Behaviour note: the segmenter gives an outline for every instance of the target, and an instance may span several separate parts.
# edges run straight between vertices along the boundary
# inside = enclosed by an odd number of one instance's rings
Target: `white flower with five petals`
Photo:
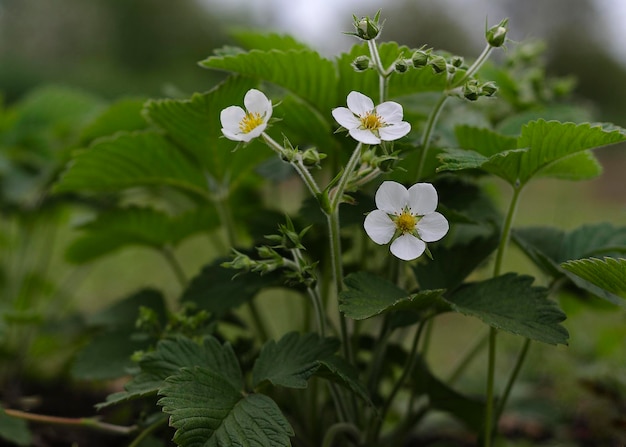
[[[380,245],[386,244],[393,240],[390,246],[391,253],[402,260],[409,261],[417,258],[423,254],[426,249],[426,242],[433,242],[441,239],[448,233],[449,225],[444,216],[435,211],[438,201],[438,195],[433,185],[426,183],[418,183],[412,186],[408,190],[401,184],[391,181],[385,181],[380,186],[375,195],[375,202],[378,209],[373,211],[367,215],[364,224],[365,231],[374,242]]]
[[[220,118],[222,126],[221,130],[225,137],[234,141],[239,141],[248,142],[261,135],[266,128],[269,120],[271,118],[273,109],[271,101],[260,90],[252,89],[245,94],[244,100],[245,110],[238,106],[229,106],[221,111]]]
[[[403,115],[402,105],[392,101],[387,101],[375,106],[370,98],[356,91],[351,91],[347,97],[347,107],[340,107],[333,109],[332,115],[339,124],[346,129],[353,138],[361,143],[373,145],[380,144],[381,140],[388,141],[396,140],[408,134],[411,128],[408,122],[402,121]]]

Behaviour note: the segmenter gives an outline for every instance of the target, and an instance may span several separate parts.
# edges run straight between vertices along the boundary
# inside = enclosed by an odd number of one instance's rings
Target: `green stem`
[[[333,425],[329,428],[325,435],[323,440],[322,447],[331,447],[335,439],[339,434],[344,433],[352,436],[356,442],[359,440],[361,433],[355,425],[348,423],[341,422]]]
[[[151,424],[142,431],[132,442],[128,447],[138,447],[145,438],[164,425],[168,422],[168,417],[165,416],[158,419],[158,420]]]
[[[334,194],[331,200],[331,212],[338,212],[339,205],[342,203],[343,195],[352,175],[353,172],[361,157],[361,152],[363,144],[359,142],[356,147],[347,163],[335,189]]]
[[[297,158],[289,163],[291,164],[300,176],[312,196],[317,199],[321,193],[321,191],[314,178],[304,164],[301,158]],[[269,136],[265,133],[262,133],[262,136],[267,145],[279,155],[284,160],[285,149]]]
[[[494,412],[494,383],[496,356],[496,347],[497,329],[490,327],[489,340],[489,353],[487,383],[484,437],[485,447],[491,447],[494,431],[493,426],[496,420]],[[500,275],[505,252],[509,242],[512,224],[517,208],[522,188],[518,186],[514,187],[513,194],[506,217],[504,222],[499,244],[496,255],[493,272],[493,278]]]
[[[476,60],[468,69],[463,77],[451,87],[454,88],[464,84],[469,78],[475,74],[489,57],[491,52],[495,48],[487,44],[485,48],[484,48],[482,52]]]
[[[383,66],[382,61],[379,54],[377,45],[375,39],[372,39],[367,41],[370,54],[373,63],[378,73],[379,77],[379,104],[385,101],[387,94],[388,79],[390,72],[387,72]]]
[[[517,359],[516,363],[500,400],[499,401],[498,406],[495,412],[495,420],[497,421],[501,415],[504,410],[507,401],[509,397],[514,384],[521,370],[521,368],[525,360],[527,354],[530,347],[531,339],[526,338]]]
[[[416,181],[420,180],[422,175],[427,153],[429,149],[432,139],[431,137],[444,105],[449,97],[447,91],[442,94],[432,110],[430,114],[420,143],[421,153],[419,163],[416,172]]]
[[[373,435],[373,439],[378,438],[382,425],[387,414],[395,397],[404,384],[406,379],[412,371],[414,367],[419,342],[427,322],[422,322],[419,326],[414,336],[410,352],[407,358],[406,364],[403,367],[401,375],[396,382],[391,392],[385,401],[379,415],[378,421],[374,426]]]
[[[45,415],[35,414],[13,409],[3,409],[2,411],[9,416],[25,420],[56,425],[77,426],[81,426],[95,429],[101,431],[123,435],[129,435],[137,430],[137,426],[120,426],[108,423],[102,422],[94,418],[71,418]]]
[[[229,250],[237,245],[234,220],[228,202],[228,198],[229,196],[227,190],[219,190],[212,201],[215,204],[219,219],[227,240]]]
[[[478,340],[457,364],[450,374],[447,380],[447,384],[451,385],[455,383],[469,365],[475,358],[483,349],[487,343],[489,338],[487,333]]]
[[[484,433],[484,447],[488,447],[492,446],[494,415],[494,384],[495,370],[496,348],[496,342],[497,330],[490,326],[489,339],[488,362],[487,386],[485,416]]]
[[[323,305],[320,297],[316,290],[312,289],[311,287],[307,287],[307,293],[310,299],[316,316],[316,320],[318,329],[320,336],[325,337],[326,331],[326,326],[325,322],[326,318],[325,313],[323,309]]]

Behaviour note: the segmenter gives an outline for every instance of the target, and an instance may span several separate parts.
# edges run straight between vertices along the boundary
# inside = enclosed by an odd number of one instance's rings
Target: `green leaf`
[[[273,385],[294,388],[306,388],[308,379],[315,373],[320,366],[320,361],[332,356],[339,349],[339,343],[336,339],[322,338],[313,333],[301,334],[292,332],[285,335],[277,342],[270,340],[263,346],[253,368],[253,384],[255,388],[264,381],[270,381]]]
[[[489,255],[498,247],[499,236],[494,232],[490,236],[474,238],[470,241],[460,241],[451,246],[446,246],[442,244],[436,244],[430,249],[434,261],[416,264],[413,269],[420,287],[424,289],[442,289],[453,290],[461,284],[465,278],[471,274],[478,266],[485,262]]]
[[[238,361],[232,348],[229,344],[221,345],[218,340],[212,337],[205,338],[203,344],[199,344],[183,336],[178,336],[172,339],[166,339],[159,342],[155,350],[143,356],[138,365],[141,371],[125,385],[125,391],[116,393],[108,396],[106,402],[99,404],[98,409],[126,400],[156,393],[161,387],[165,379],[176,374],[184,367],[202,366],[223,374],[227,383],[232,387],[239,389],[244,385]]]
[[[179,374],[167,379],[165,386],[159,391],[162,396],[158,403],[166,413],[170,414],[170,424],[177,429],[173,439],[177,444],[186,447],[223,447],[255,445],[266,447],[287,447],[291,446],[289,437],[294,435],[293,430],[274,401],[266,396],[258,394],[243,395],[240,387],[235,387],[223,374],[212,369],[197,367],[193,369],[183,368]]]
[[[508,141],[506,136],[497,137],[492,133],[484,131],[493,145],[486,144],[487,139],[484,135],[481,143],[472,151],[467,152],[456,149],[447,149],[441,157],[442,164],[438,170],[455,170],[480,168],[502,178],[515,187],[523,186],[532,178],[538,176],[562,178],[573,180],[587,179],[599,174],[600,168],[596,159],[590,154],[580,155],[581,152],[626,140],[626,133],[622,128],[609,131],[599,125],[566,123],[540,120],[530,122],[522,128],[521,136],[517,139],[516,149],[506,150],[491,154],[489,150],[496,150],[500,147],[497,142]]]
[[[409,294],[392,283],[376,276],[365,272],[358,272],[348,275],[345,279],[346,288],[341,293],[339,299],[339,308],[346,316],[358,320],[366,319],[389,311],[410,309],[417,312],[427,309],[436,303],[445,290],[425,290],[413,295]]]
[[[455,126],[455,136],[460,148],[474,151],[485,157],[489,157],[498,153],[508,150],[517,148],[517,138],[499,134],[489,129],[466,125]]]
[[[319,361],[320,366],[315,375],[337,383],[349,389],[370,405],[374,406],[367,390],[358,379],[359,372],[357,368],[350,364],[342,357],[335,355]]]
[[[54,192],[114,192],[140,186],[156,186],[167,185],[206,198],[208,197],[206,180],[201,170],[179,150],[166,140],[162,134],[155,132],[139,132],[135,133],[123,133],[110,138],[97,140],[89,149],[80,152],[55,186]]]
[[[225,314],[256,296],[263,288],[280,286],[284,283],[280,274],[276,272],[261,276],[252,273],[236,275],[237,271],[219,266],[225,260],[219,260],[214,263],[205,266],[199,274],[193,278],[188,287],[184,292],[181,301],[195,303],[199,309],[205,310],[213,314],[217,319]]]
[[[239,181],[250,175],[250,170],[271,154],[270,150],[259,144],[253,143],[248,147],[232,152],[237,144],[222,136],[220,114],[223,109],[232,105],[242,105],[245,94],[248,90],[257,86],[257,82],[249,78],[232,76],[208,92],[194,94],[191,99],[183,100],[166,99],[149,101],[145,106],[144,113],[150,122],[164,131],[168,139],[173,141],[175,145],[199,163],[201,168],[219,182],[233,187]]]
[[[144,246],[160,250],[166,246],[175,246],[189,236],[216,228],[219,224],[218,216],[212,208],[203,208],[190,211],[178,216],[171,216],[155,209],[147,208],[130,207],[125,209],[118,209],[101,214],[95,220],[81,226],[84,233],[67,248],[66,257],[72,263],[84,263],[130,245]]]
[[[4,410],[0,407],[0,437],[12,444],[20,446],[28,446],[32,445],[32,435],[25,420],[7,415]]]
[[[573,260],[561,264],[562,268],[569,272],[601,289],[596,294],[615,304],[626,307],[626,272],[626,259],[622,258],[617,259],[608,257],[602,259],[592,258]]]
[[[80,136],[80,144],[84,145],[88,144],[97,138],[106,136],[123,131],[129,132],[146,129],[148,124],[141,113],[146,99],[134,98],[128,98],[117,101],[104,110],[82,129]]]
[[[567,330],[559,324],[567,317],[554,302],[547,299],[548,289],[532,286],[533,278],[528,276],[520,276],[510,273],[495,278],[471,284],[456,291],[452,296],[443,298],[451,305],[453,310],[479,318],[494,328],[535,340],[550,344],[566,344],[569,336]]]
[[[213,56],[201,62],[200,65],[206,68],[222,70],[240,74],[246,76],[271,82],[285,88],[311,104],[321,113],[325,116],[329,115],[332,108],[337,106],[337,80],[336,69],[331,61],[310,50],[294,50],[284,51],[272,50],[266,51],[253,50],[249,52],[236,55],[220,56]]]
[[[571,231],[566,231],[549,227],[530,227],[513,230],[512,235],[513,239],[529,258],[537,265],[548,273],[556,277],[562,276],[563,272],[558,265],[567,261],[602,255],[609,256],[626,252],[626,227],[615,227],[608,223],[584,225]]]

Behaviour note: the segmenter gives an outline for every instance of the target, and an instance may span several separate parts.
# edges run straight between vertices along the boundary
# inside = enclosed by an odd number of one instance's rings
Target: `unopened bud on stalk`
[[[395,71],[399,73],[403,73],[407,71],[409,67],[406,61],[402,59],[398,59],[395,63],[394,67]]]
[[[428,65],[430,65],[435,73],[442,73],[446,71],[447,69],[447,64],[445,58],[439,55],[433,55],[435,56],[431,56],[428,62]]]
[[[425,51],[421,49],[419,49],[414,52],[411,59],[414,67],[419,68],[423,67],[427,64],[429,60],[430,50]]]
[[[477,100],[481,93],[481,89],[477,81],[473,80],[469,80],[463,87],[463,96],[467,99],[471,101]]]
[[[368,17],[357,18],[356,16],[353,16],[355,31],[354,35],[364,40],[371,40],[376,38],[380,33],[382,26],[379,22],[380,14],[380,9],[372,20]]]
[[[464,61],[464,60],[462,57],[458,56],[453,56],[450,61],[451,65],[457,68],[459,68],[463,65]]]
[[[358,56],[353,62],[352,65],[356,71],[364,71],[370,68],[371,66],[370,59],[369,57],[365,55],[360,55],[362,56]]]
[[[307,148],[302,154],[302,160],[305,166],[311,167],[312,166],[318,166],[322,159],[326,158],[326,154],[319,153],[316,148]]]
[[[508,24],[508,19],[503,19],[499,24],[492,27],[486,31],[486,39],[488,43],[491,47],[501,47],[505,43],[508,30],[507,26]]]
[[[481,86],[481,92],[483,96],[491,97],[492,96],[496,93],[498,89],[494,81],[490,81],[485,83]]]

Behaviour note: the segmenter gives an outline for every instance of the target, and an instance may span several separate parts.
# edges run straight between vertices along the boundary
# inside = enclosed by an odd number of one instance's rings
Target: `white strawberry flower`
[[[246,110],[238,106],[229,106],[221,111],[220,118],[222,126],[221,130],[225,137],[234,141],[239,141],[248,142],[261,135],[266,128],[269,120],[271,118],[273,109],[271,101],[260,90],[252,89],[245,94],[244,103]]]
[[[361,143],[373,145],[380,144],[381,140],[386,141],[396,140],[408,134],[411,128],[408,122],[403,121],[403,110],[401,105],[392,101],[387,101],[375,106],[372,100],[360,92],[352,91],[347,96],[347,107],[340,107],[333,109],[332,114],[337,122],[348,131],[353,138]]]
[[[384,181],[376,192],[375,199],[377,209],[368,214],[364,222],[365,231],[374,242],[381,245],[391,242],[390,250],[393,255],[403,260],[408,261],[415,259],[422,255],[426,249],[426,242],[433,242],[439,240],[445,236],[449,229],[449,224],[443,215],[435,211],[438,201],[438,195],[432,184],[426,183],[418,183],[412,186],[408,190],[401,184],[391,181]]]

